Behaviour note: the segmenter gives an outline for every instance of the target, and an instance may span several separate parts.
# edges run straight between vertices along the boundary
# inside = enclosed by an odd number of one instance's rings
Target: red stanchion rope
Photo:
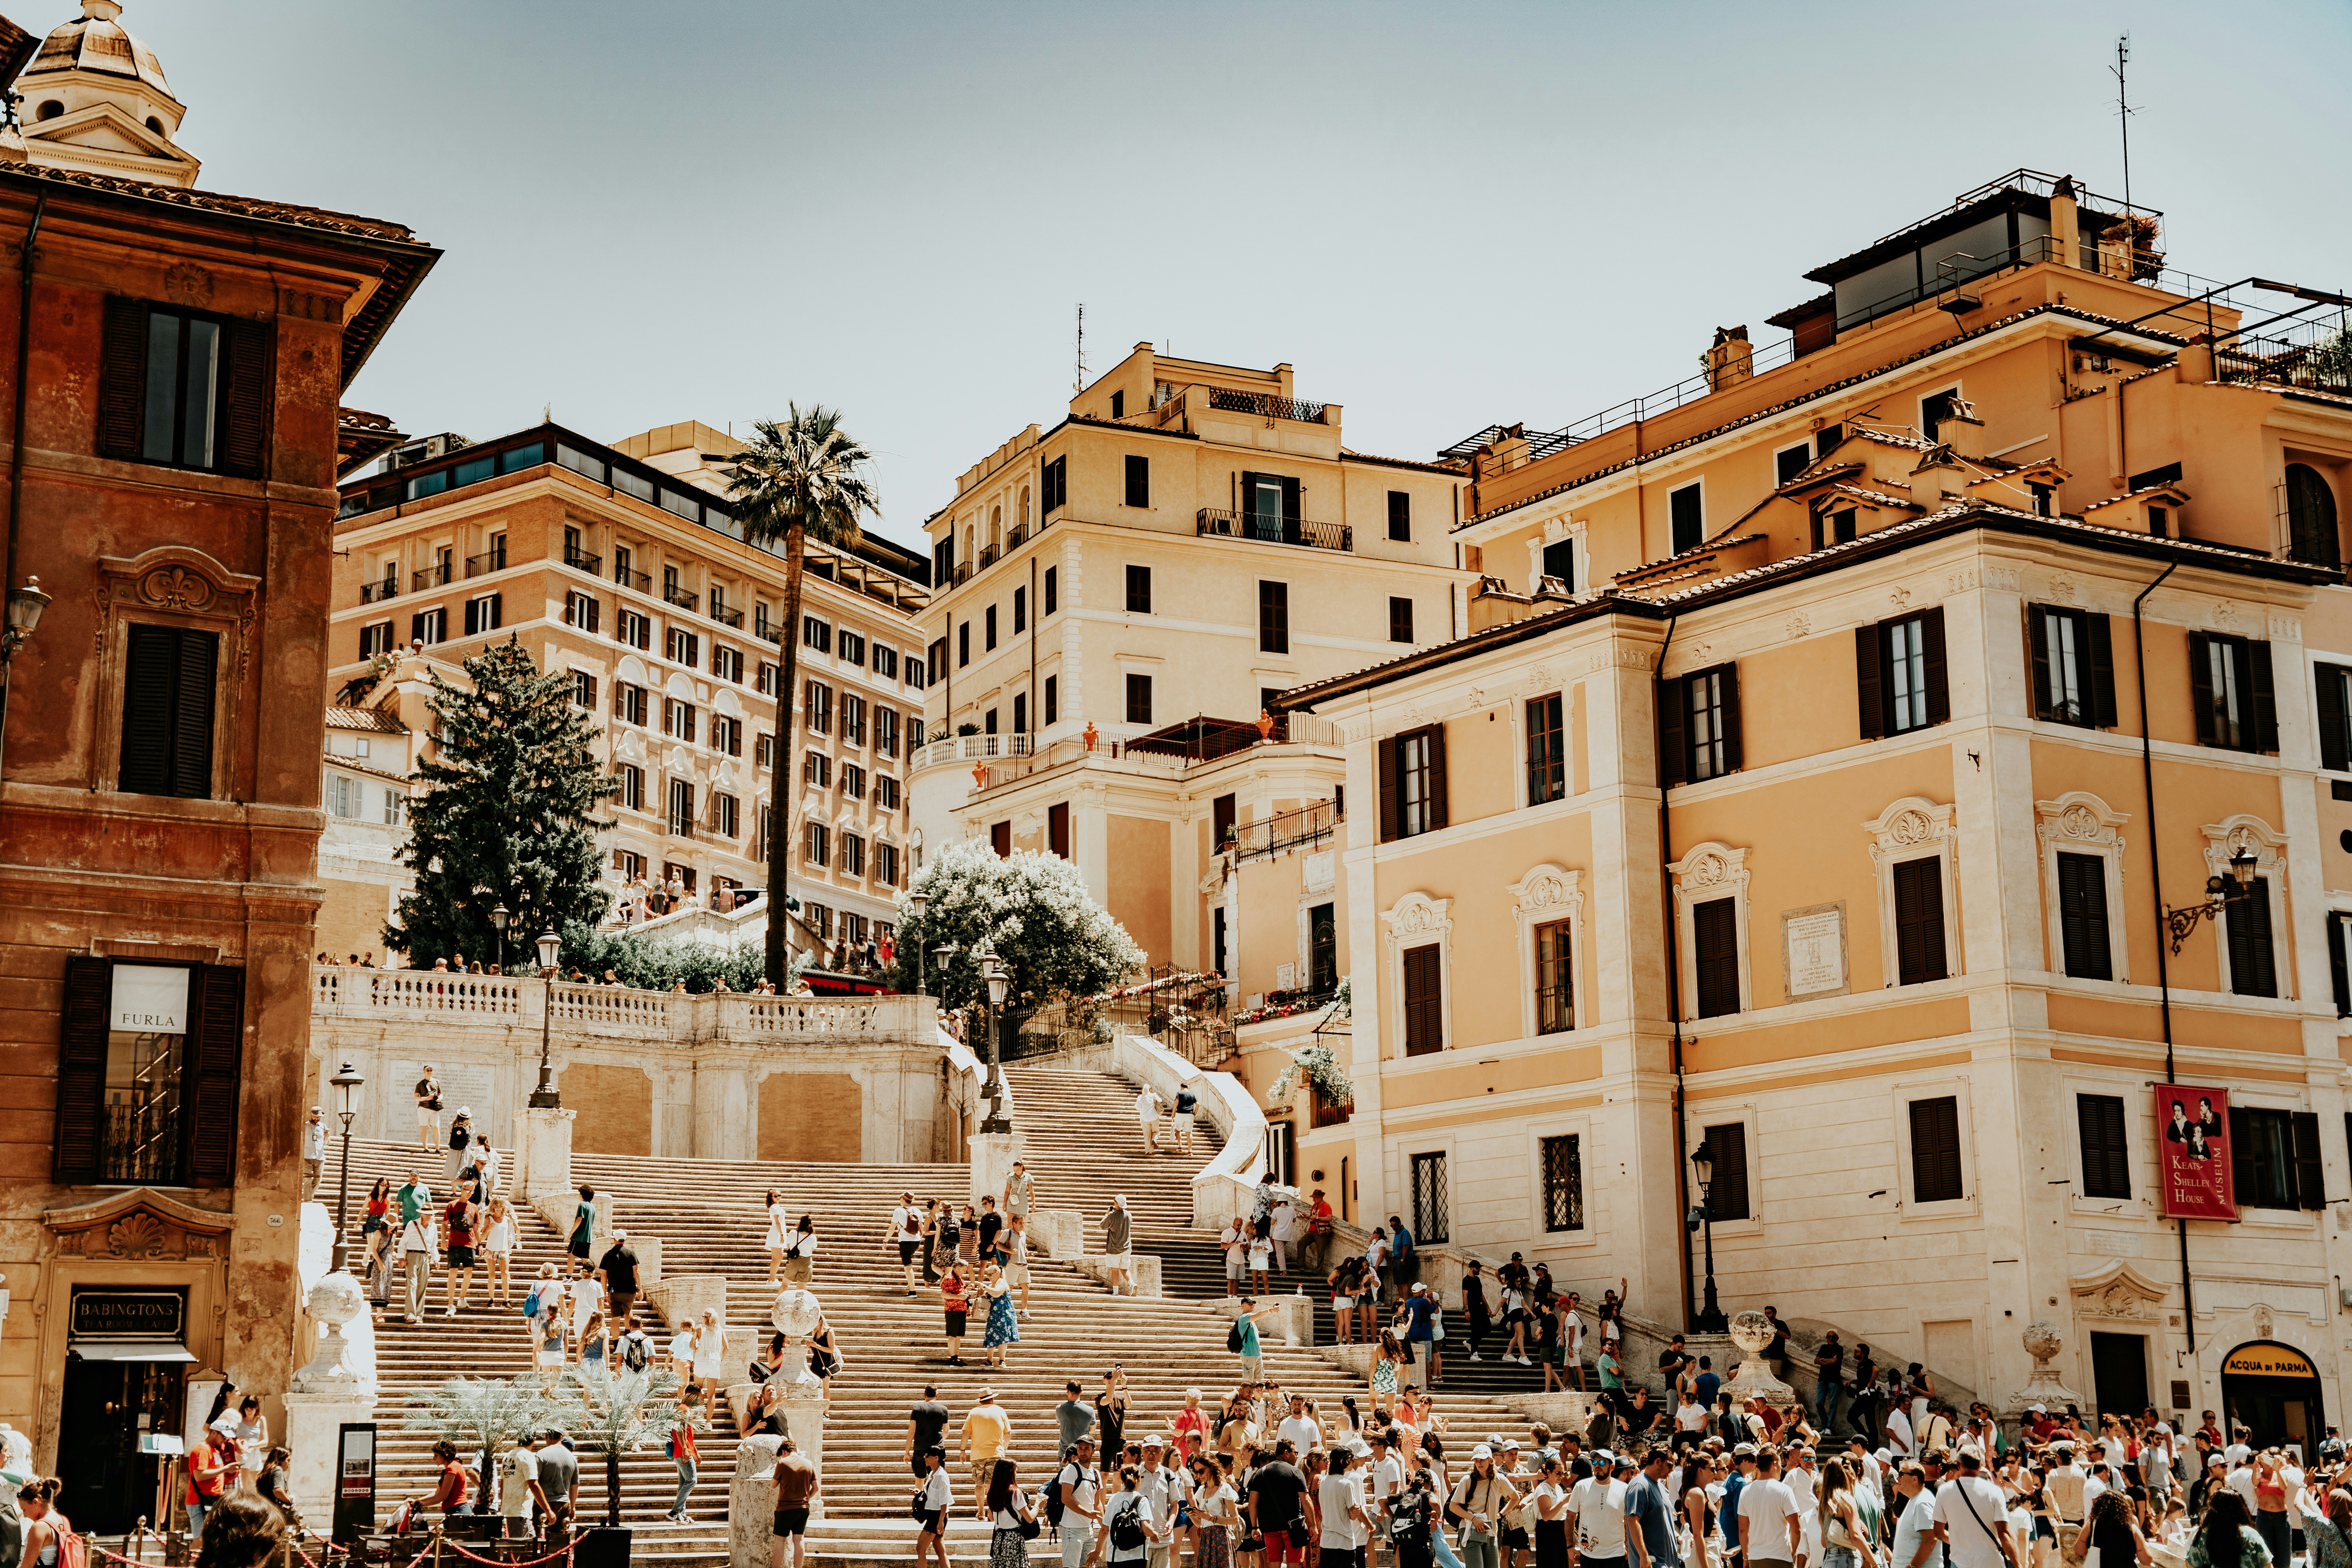
[[[439,1541],[443,1548],[475,1563],[491,1564],[493,1568],[534,1568],[538,1565],[570,1557],[574,1550],[570,1542],[557,1552],[537,1559],[510,1562],[505,1560],[480,1556],[467,1551],[444,1534]]]

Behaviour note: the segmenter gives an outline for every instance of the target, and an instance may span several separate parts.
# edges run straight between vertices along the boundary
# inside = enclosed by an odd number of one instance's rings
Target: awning
[[[68,1344],[69,1353],[92,1361],[170,1362],[194,1362],[196,1358],[178,1341],[113,1341],[71,1340]]]

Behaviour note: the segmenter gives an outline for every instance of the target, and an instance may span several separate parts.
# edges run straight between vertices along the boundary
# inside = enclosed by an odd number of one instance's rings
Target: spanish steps
[[[937,1289],[908,1298],[885,1223],[901,1192],[962,1202],[970,1184],[966,1165],[712,1162],[574,1152],[572,1177],[614,1197],[616,1224],[636,1238],[660,1237],[663,1278],[719,1274],[728,1279],[728,1381],[741,1382],[769,1335],[764,1196],[772,1188],[793,1215],[813,1214],[819,1243],[813,1279],[844,1363],[832,1385],[823,1469],[824,1522],[812,1525],[811,1552],[829,1565],[909,1556],[908,1411],[928,1382],[954,1415],[946,1436],[958,1507],[950,1546],[960,1561],[986,1558],[986,1531],[971,1518],[970,1479],[955,1447],[961,1415],[988,1385],[1010,1413],[1024,1485],[1034,1487],[1053,1458],[1054,1406],[1075,1378],[1091,1401],[1113,1365],[1129,1378],[1130,1436],[1165,1429],[1191,1387],[1210,1405],[1233,1389],[1238,1361],[1225,1351],[1226,1315],[1202,1297],[1223,1296],[1223,1265],[1209,1236],[1191,1229],[1191,1179],[1219,1147],[1204,1124],[1192,1156],[1145,1152],[1133,1110],[1134,1085],[1050,1058],[1007,1067],[1038,1208],[1075,1208],[1086,1216],[1088,1251],[1097,1251],[1112,1194],[1124,1194],[1135,1216],[1135,1247],[1160,1255],[1167,1270],[1164,1300],[1118,1297],[1064,1261],[1034,1258],[1031,1313],[1003,1370],[985,1367],[975,1312],[961,1367],[948,1364]],[[529,1373],[533,1358],[520,1296],[542,1263],[564,1263],[562,1237],[534,1213],[519,1206],[514,1301],[486,1301],[478,1268],[473,1307],[446,1317],[446,1276],[436,1268],[427,1318],[404,1323],[399,1279],[377,1330],[381,1507],[425,1494],[435,1480],[431,1435],[405,1428],[409,1397],[457,1373],[503,1379]],[[683,1526],[664,1520],[677,1484],[673,1464],[657,1447],[624,1457],[620,1506],[638,1558],[674,1568],[698,1568],[725,1561],[727,1495],[740,1435],[722,1399],[698,1438],[701,1475]],[[1439,1400],[1456,1433],[1524,1428],[1507,1394],[1540,1386],[1532,1370],[1449,1365]],[[1267,1339],[1266,1374],[1338,1417],[1343,1394],[1370,1405],[1360,1380],[1319,1354]],[[417,1169],[446,1200],[450,1156],[404,1143],[354,1141],[352,1147],[352,1228],[369,1183]],[[606,1506],[602,1458],[583,1447],[578,1521],[601,1524]],[[1284,1282],[1312,1295],[1318,1283],[1296,1273]],[[637,1319],[665,1345],[641,1299]],[[1033,1544],[1040,1562],[1054,1549],[1050,1533]],[[1327,1304],[1317,1339],[1331,1338]]]

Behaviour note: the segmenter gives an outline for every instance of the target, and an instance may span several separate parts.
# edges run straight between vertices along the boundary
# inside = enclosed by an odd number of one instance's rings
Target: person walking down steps
[[[1105,1264],[1111,1275],[1110,1287],[1115,1295],[1131,1294],[1133,1289],[1131,1271],[1131,1220],[1125,1195],[1114,1195],[1112,1208],[1104,1218]]]

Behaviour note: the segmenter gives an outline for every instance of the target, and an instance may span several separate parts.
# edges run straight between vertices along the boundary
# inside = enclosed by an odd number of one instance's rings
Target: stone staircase
[[[929,1382],[959,1421],[987,1384],[1010,1413],[1024,1486],[1043,1480],[1054,1458],[1054,1408],[1071,1377],[1092,1397],[1113,1364],[1129,1377],[1130,1437],[1163,1430],[1191,1387],[1209,1404],[1232,1392],[1239,1363],[1224,1348],[1223,1282],[1219,1254],[1190,1224],[1190,1179],[1219,1149],[1204,1125],[1191,1157],[1144,1152],[1132,1107],[1135,1089],[1104,1074],[1045,1060],[1008,1066],[1038,1207],[1078,1209],[1086,1217],[1088,1249],[1097,1249],[1111,1194],[1124,1194],[1136,1215],[1136,1247],[1162,1257],[1168,1299],[1118,1298],[1064,1263],[1040,1258],[1033,1264],[1032,1312],[1003,1371],[982,1366],[976,1315],[961,1368],[947,1364],[937,1290],[908,1299],[885,1222],[900,1192],[963,1201],[970,1179],[966,1166],[695,1162],[574,1152],[573,1177],[613,1197],[619,1227],[661,1240],[664,1279],[716,1274],[728,1279],[728,1381],[740,1383],[769,1334],[764,1195],[774,1189],[793,1214],[813,1214],[819,1243],[812,1288],[824,1304],[845,1364],[834,1381],[824,1466],[825,1520],[812,1529],[811,1550],[830,1565],[908,1557],[907,1412]],[[381,1495],[390,1500],[424,1492],[433,1479],[429,1436],[403,1429],[408,1397],[456,1373],[509,1378],[530,1369],[530,1349],[519,1304],[480,1303],[454,1320],[440,1315],[444,1283],[436,1271],[431,1317],[418,1325],[401,1322],[397,1279],[393,1310],[379,1329]],[[620,1510],[642,1560],[694,1568],[725,1558],[727,1491],[740,1438],[722,1399],[700,1441],[701,1478],[688,1508],[698,1525],[663,1522],[676,1484],[673,1464],[658,1450],[624,1457]],[[1440,1403],[1458,1437],[1526,1427],[1507,1394],[1540,1386],[1533,1371],[1460,1382],[1450,1361]],[[1361,1381],[1315,1351],[1268,1342],[1267,1375],[1310,1395],[1336,1418],[1343,1394],[1369,1405]],[[404,1144],[352,1143],[353,1226],[367,1182],[418,1167],[444,1198],[448,1157]],[[970,1483],[951,1423],[948,1440],[959,1515],[950,1545],[960,1560],[986,1557],[986,1530],[968,1519]],[[546,1261],[562,1262],[561,1237],[535,1214],[519,1209],[518,1289]],[[605,1504],[602,1456],[583,1452],[580,1511],[584,1522],[601,1522]],[[1034,1545],[1041,1562],[1055,1550],[1050,1533]],[[1318,1339],[1329,1338],[1328,1301]]]

